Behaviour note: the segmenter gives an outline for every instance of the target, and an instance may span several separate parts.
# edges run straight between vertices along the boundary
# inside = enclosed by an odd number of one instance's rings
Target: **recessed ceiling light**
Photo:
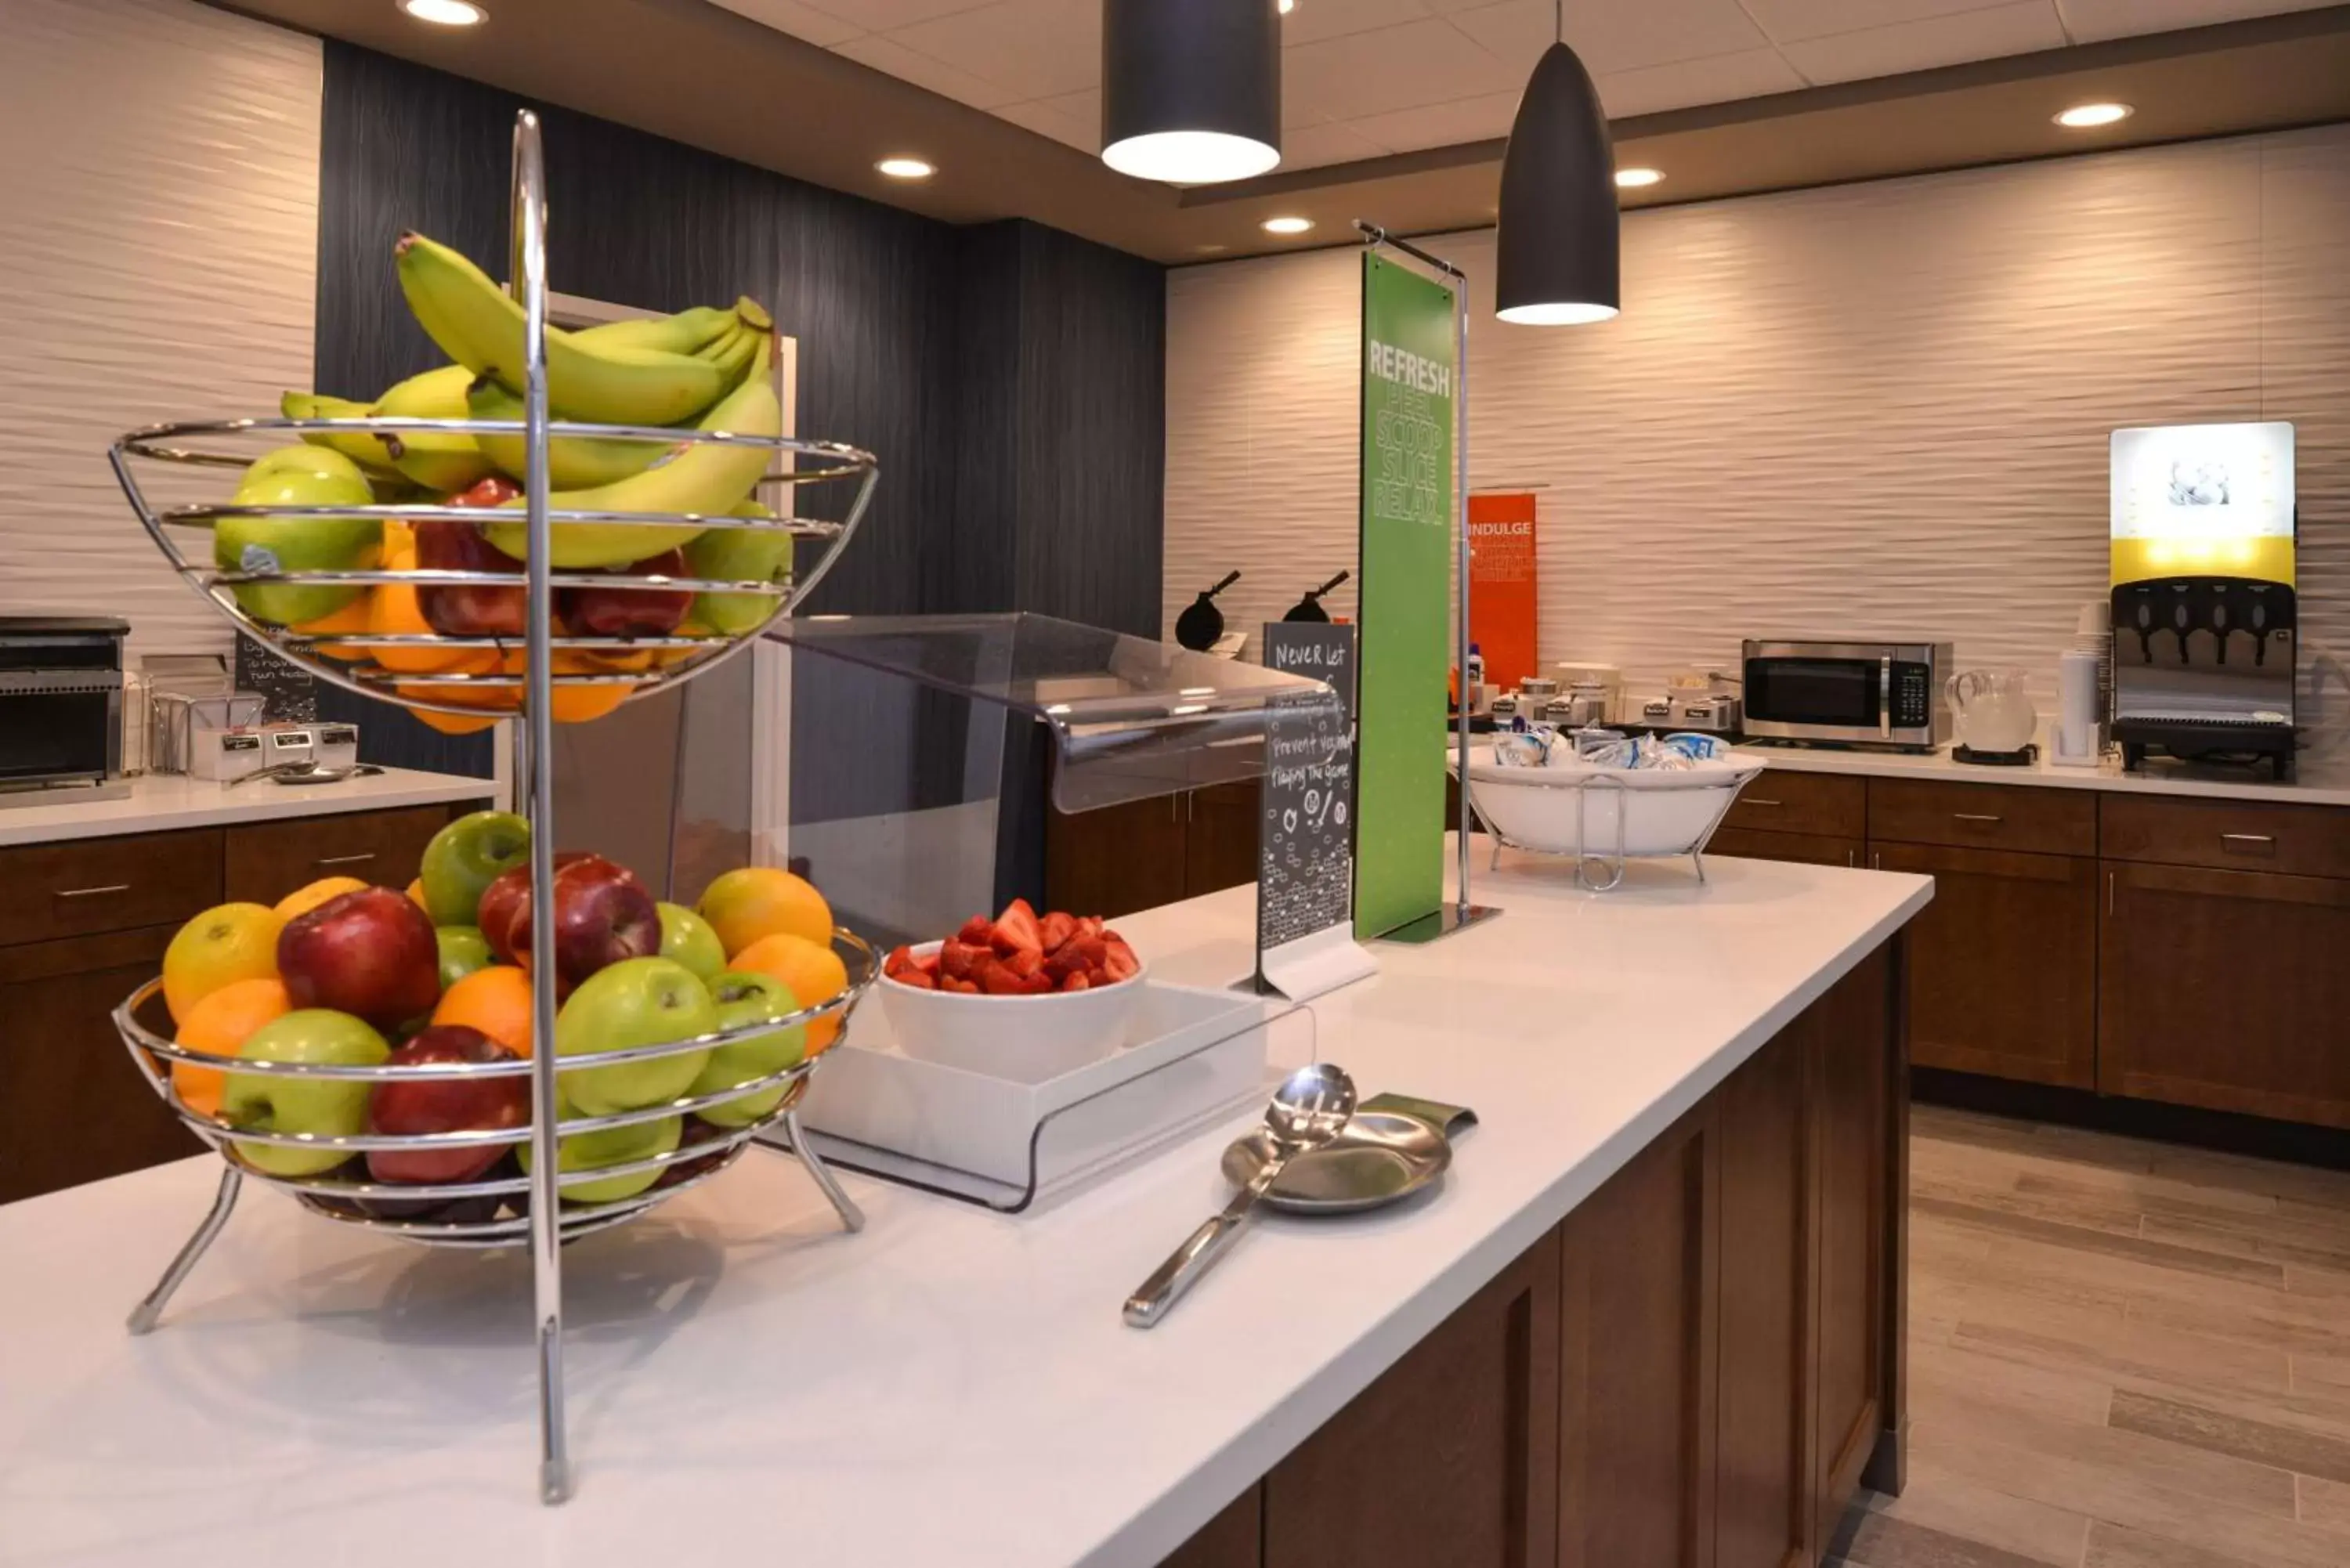
[[[1280,15],[1287,15],[1295,11],[1295,0],[1278,0],[1277,8]]]
[[[2134,113],[2133,106],[2116,102],[2096,102],[2074,106],[2054,116],[2054,123],[2069,129],[2089,129],[2111,125],[2127,118]]]
[[[879,161],[875,166],[879,172],[892,179],[906,180],[926,180],[936,172],[935,166],[924,160],[909,156],[893,156]]]
[[[1306,233],[1315,227],[1314,221],[1307,217],[1285,215],[1274,217],[1263,221],[1262,227],[1267,233],[1278,235],[1294,235]]]
[[[1645,167],[1618,168],[1614,174],[1615,183],[1620,188],[1638,188],[1657,185],[1666,177],[1660,170]]]
[[[476,26],[486,20],[486,10],[468,0],[398,0],[400,9],[414,19],[432,25],[460,27]]]

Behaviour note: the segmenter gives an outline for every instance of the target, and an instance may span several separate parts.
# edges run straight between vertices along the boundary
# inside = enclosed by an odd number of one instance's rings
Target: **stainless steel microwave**
[[[1954,671],[1954,650],[1951,643],[1750,639],[1743,643],[1744,732],[1750,737],[1927,752],[1949,742],[1953,726],[1943,684]]]
[[[122,644],[129,628],[124,621],[108,618],[0,617],[0,786],[102,782],[121,772],[122,710]]]

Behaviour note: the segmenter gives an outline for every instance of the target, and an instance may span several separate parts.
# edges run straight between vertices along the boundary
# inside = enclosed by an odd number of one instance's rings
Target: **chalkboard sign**
[[[1263,783],[1259,869],[1259,946],[1261,953],[1352,920],[1355,779],[1353,726],[1347,710],[1326,693],[1305,692],[1275,696],[1266,709],[1266,773]]]
[[[269,648],[241,633],[235,639],[233,680],[234,691],[262,693],[265,701],[263,718],[268,722],[307,723],[318,718],[316,679]]]
[[[1324,680],[1336,689],[1350,722],[1356,711],[1355,628],[1345,625],[1279,622],[1266,624],[1263,628],[1263,667],[1269,670]]]

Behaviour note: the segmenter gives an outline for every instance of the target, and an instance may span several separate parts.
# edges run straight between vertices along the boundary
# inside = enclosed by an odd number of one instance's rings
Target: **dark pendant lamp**
[[[1538,61],[1519,106],[1505,153],[1498,218],[1496,313],[1504,322],[1545,326],[1588,324],[1614,317],[1620,309],[1619,217],[1608,124],[1590,76],[1561,36]]]
[[[1184,184],[1211,183],[1248,178],[1269,171],[1280,162],[1281,93],[1280,26],[1275,0],[1103,0],[1102,159],[1112,170],[1139,178]]]

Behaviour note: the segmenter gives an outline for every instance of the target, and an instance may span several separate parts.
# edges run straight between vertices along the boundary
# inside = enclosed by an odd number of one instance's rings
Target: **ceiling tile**
[[[1089,153],[1099,151],[1099,114],[1097,91],[1051,99],[1036,100],[1001,107],[993,111],[998,117]],[[1069,106],[1077,99],[1090,99],[1094,107],[1088,114]]]
[[[1295,9],[1282,19],[1282,37],[1284,47],[1426,18],[1432,9],[1427,0],[1299,0]],[[1477,0],[1489,5],[1492,0]]]
[[[1282,161],[1279,166],[1283,171],[1317,167],[1377,157],[1399,148],[1366,136],[1358,127],[1328,122],[1284,130],[1282,136]]]
[[[718,5],[772,28],[822,47],[830,47],[859,36],[867,29],[798,0],[713,0]]]
[[[2047,0],[2017,0],[1993,8],[1844,34],[1781,46],[1783,57],[1814,84],[1849,81],[2064,47],[2066,38]]]
[[[879,32],[932,19],[984,4],[986,0],[800,0],[802,4],[855,26],[859,31]]]
[[[1745,8],[1772,41],[1784,43],[1932,19],[2000,4],[2002,0],[1744,0]],[[2054,0],[2036,0],[2042,8],[2054,17]]]
[[[1644,0],[1639,5],[1570,5],[1566,14],[1566,38],[1595,75],[1766,47],[1770,43],[1736,0]],[[1454,12],[1447,19],[1515,70],[1527,73],[1554,36],[1555,10],[1549,0],[1487,0],[1475,8]]]
[[[1612,119],[1799,89],[1807,84],[1774,49],[1763,48],[1599,76],[1596,80],[1604,107]]]
[[[1099,86],[1101,0],[996,0],[991,4],[890,31],[889,37],[909,48],[1005,89],[1008,101],[1028,101]]]
[[[1507,137],[1521,95],[1513,91],[1388,112],[1347,122],[1352,130],[1399,151],[1440,147]]]
[[[889,36],[870,35],[837,46],[834,52],[908,82],[980,109],[993,109],[1022,99],[1023,94],[977,77],[911,49]]]
[[[1291,47],[1284,52],[1284,113],[1300,119],[1345,120],[1518,88],[1518,76],[1466,36],[1441,20],[1430,19]]]
[[[2293,11],[2322,8],[2336,0],[2056,0],[2065,24],[2075,42],[2089,42],[2135,35],[2188,28]]]

